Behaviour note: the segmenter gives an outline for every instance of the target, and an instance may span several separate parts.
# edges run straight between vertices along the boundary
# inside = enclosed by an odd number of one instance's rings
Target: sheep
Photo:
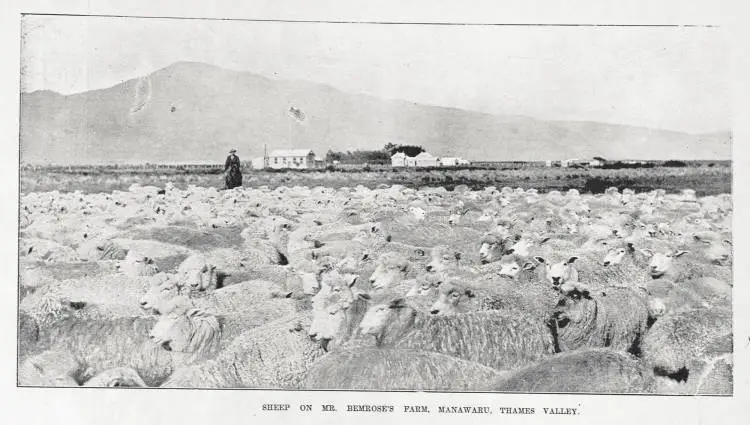
[[[303,316],[287,316],[259,327],[248,330],[239,336],[215,358],[201,363],[177,369],[161,386],[167,388],[262,388],[299,389],[305,374],[314,361],[325,353],[319,345],[312,342],[305,334],[304,329],[310,325],[310,320]]]
[[[365,349],[351,349],[327,355],[313,364],[304,379],[303,389],[358,390],[395,391],[399,390],[462,391],[475,391],[481,388],[483,383],[496,379],[502,374],[489,367],[443,354],[410,349],[389,349],[367,348]]]
[[[712,307],[703,307],[672,312],[658,319],[645,336],[642,347],[644,361],[651,367],[656,375],[678,381],[686,381],[692,385],[691,378],[696,375],[696,368],[699,372],[703,360],[712,356],[719,356],[731,351],[732,316],[730,308]],[[729,335],[728,345],[725,341],[724,335]]]
[[[25,257],[48,262],[74,262],[79,260],[77,253],[70,247],[59,244],[53,241],[42,239],[21,237],[19,240],[19,248],[18,253],[21,258]]]
[[[629,352],[636,355],[640,352],[640,344],[646,332],[649,319],[649,307],[645,291],[613,287],[597,293],[591,287],[578,282],[568,282],[558,287],[561,295],[558,305],[553,311],[551,325],[555,335],[556,349],[559,352],[569,351],[581,348],[609,347],[616,350]]]
[[[694,255],[689,255],[690,260],[686,261],[683,258],[680,265],[675,264],[675,260],[688,253],[686,250],[680,250],[665,252],[655,252],[649,249],[642,249],[641,252],[645,255],[651,258],[648,271],[650,275],[653,279],[668,279],[678,282],[684,281],[696,278],[709,277],[713,277],[731,284],[732,280],[731,269],[732,268],[708,264],[700,258]]]
[[[177,365],[198,361],[204,357],[211,355],[211,349],[217,345],[220,333],[216,319],[205,315],[197,309],[189,309],[182,306],[166,311],[159,321],[153,318],[128,317],[106,320],[84,320],[74,317],[64,318],[44,329],[40,343],[51,352],[71,353],[78,365],[73,376],[77,382],[84,382],[101,372],[114,367],[133,367],[149,386],[155,386],[163,382]],[[58,361],[51,359],[51,364]]]
[[[511,245],[515,243],[519,239],[506,234],[499,234],[496,232],[488,232],[480,239],[479,259],[480,263],[485,264],[499,260],[502,256],[506,254]]]
[[[330,342],[335,340],[337,345],[343,345],[349,341],[357,339],[358,326],[366,310],[366,302],[353,293],[351,288],[356,282],[356,278],[346,279],[334,271],[325,275],[321,290],[313,299],[313,317],[308,334],[313,341],[317,341],[324,350],[328,352]]]
[[[18,376],[18,385],[23,386],[46,387],[74,387],[79,385],[74,376],[77,374],[80,367],[74,356],[69,351],[46,351],[39,354],[27,358],[19,365]]]
[[[542,322],[522,317],[515,313],[492,311],[444,316],[426,314],[412,307],[403,298],[386,296],[380,297],[371,297],[371,303],[359,326],[361,335],[374,337],[376,345],[437,351],[498,369],[514,368],[538,359],[553,352],[553,344],[550,332]]]
[[[440,245],[432,248],[430,251],[431,260],[425,268],[429,272],[440,272],[455,267],[459,267],[462,255],[462,253],[458,251],[450,249],[448,246]]]
[[[117,270],[126,276],[130,277],[147,276],[151,276],[159,273],[159,268],[154,263],[153,259],[143,255],[133,250],[130,250],[124,259],[118,262],[116,266]]]
[[[654,384],[652,375],[637,358],[629,354],[604,348],[587,348],[558,354],[511,372],[501,377],[491,385],[490,390],[500,392],[547,393],[651,393]]]
[[[379,257],[377,267],[370,276],[369,281],[373,288],[385,288],[392,285],[396,282],[407,278],[410,271],[409,262],[402,257],[394,253],[384,253]]]
[[[100,373],[90,379],[83,384],[84,387],[147,387],[146,383],[145,383],[135,370],[129,367],[119,367],[107,370]]]

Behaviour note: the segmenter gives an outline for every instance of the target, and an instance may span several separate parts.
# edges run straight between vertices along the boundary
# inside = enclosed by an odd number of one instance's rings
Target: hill
[[[377,149],[390,142],[422,145],[437,156],[460,156],[475,160],[537,160],[593,157],[655,159],[731,159],[731,137],[729,133],[698,135],[628,126],[588,122],[546,121],[518,116],[499,116],[479,112],[382,99],[366,95],[346,93],[326,85],[302,81],[273,80],[248,72],[235,72],[200,63],[180,62],[150,74],[104,89],[68,95],[47,91],[21,93],[21,162],[69,164],[113,162],[138,162],[223,161],[229,147],[236,147],[241,158],[246,160],[262,155],[264,143],[270,148],[311,148],[321,157],[329,149]],[[290,107],[300,108],[306,116],[300,125],[287,114]]]

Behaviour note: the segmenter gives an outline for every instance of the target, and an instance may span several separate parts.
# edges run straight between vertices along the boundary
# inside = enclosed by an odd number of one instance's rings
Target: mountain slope
[[[222,161],[229,147],[236,147],[243,160],[262,155],[264,143],[269,150],[280,148],[311,148],[322,157],[330,146],[336,149],[378,149],[388,142],[419,144],[438,156],[460,156],[474,160],[535,160],[601,156],[608,158],[677,159],[730,159],[730,134],[694,135],[636,127],[584,122],[543,121],[525,117],[492,115],[478,112],[379,99],[365,95],[345,93],[326,85],[301,81],[273,80],[247,72],[235,72],[200,63],[180,62],[141,78],[127,81],[113,87],[65,96],[49,91],[22,94],[21,121],[22,161],[28,163],[55,163],[148,162],[204,160]],[[300,108],[307,116],[301,125],[286,114],[291,106]]]

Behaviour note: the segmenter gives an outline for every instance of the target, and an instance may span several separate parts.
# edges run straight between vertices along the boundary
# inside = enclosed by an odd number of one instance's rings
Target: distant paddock
[[[583,192],[601,193],[608,187],[630,188],[639,192],[661,188],[673,193],[689,187],[701,196],[723,193],[731,193],[732,175],[731,165],[714,163],[679,167],[657,167],[630,169],[578,169],[535,167],[511,169],[393,169],[384,167],[379,169],[340,170],[272,171],[246,170],[243,181],[245,187],[314,186],[340,187],[361,185],[372,188],[382,184],[400,184],[408,187],[441,186],[451,191],[458,185],[465,185],[472,189],[480,189],[488,186],[534,188],[541,191],[577,189]],[[197,171],[188,172],[171,169],[136,170],[110,170],[93,168],[88,170],[66,171],[53,171],[42,169],[21,169],[20,174],[20,188],[22,193],[58,190],[62,192],[80,191],[86,193],[125,190],[133,183],[163,187],[168,181],[183,189],[189,185],[223,187],[223,177],[221,170]]]

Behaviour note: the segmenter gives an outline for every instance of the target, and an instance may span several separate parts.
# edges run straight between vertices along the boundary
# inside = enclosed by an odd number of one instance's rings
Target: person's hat
[[[238,151],[235,149],[231,149],[230,148],[229,153],[235,153]]]

